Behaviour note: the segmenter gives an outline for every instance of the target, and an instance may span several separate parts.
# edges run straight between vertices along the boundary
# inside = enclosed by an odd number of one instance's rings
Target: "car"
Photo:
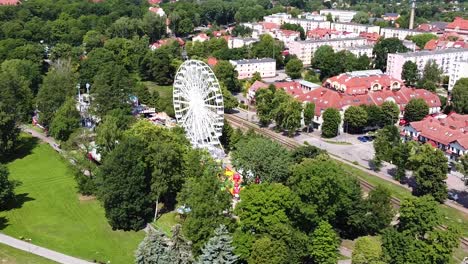
[[[367,137],[365,136],[360,136],[357,138],[360,142],[364,142],[363,143],[368,141]]]
[[[366,141],[370,141],[369,142],[374,140],[374,136],[364,136],[362,137],[366,139]]]

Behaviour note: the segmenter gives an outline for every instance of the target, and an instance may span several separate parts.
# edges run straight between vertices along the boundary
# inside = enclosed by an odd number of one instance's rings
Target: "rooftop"
[[[467,52],[468,52],[468,49],[449,48],[447,49],[431,51],[421,51],[402,53],[392,53],[388,55],[399,55],[405,57],[420,57],[433,55],[450,53]]]
[[[359,37],[353,37],[351,38],[343,38],[333,39],[315,40],[311,40],[297,41],[297,42],[305,44],[309,43],[313,43],[330,42],[335,42],[346,41],[361,40],[365,40],[365,38]]]
[[[276,62],[276,60],[271,58],[261,58],[259,59],[251,59],[235,60],[231,60],[231,62],[233,62],[237,64],[248,64],[261,63],[272,62]]]

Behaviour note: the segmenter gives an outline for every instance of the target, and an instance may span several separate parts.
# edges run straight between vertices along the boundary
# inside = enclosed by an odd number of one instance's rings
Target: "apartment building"
[[[260,59],[252,59],[234,60],[230,60],[230,62],[235,68],[238,73],[238,79],[242,79],[251,78],[257,71],[262,78],[272,77],[276,76],[276,60],[271,58],[262,58]]]
[[[453,64],[453,68],[452,66],[449,70],[449,78],[448,91],[451,91],[458,80],[462,78],[468,78],[468,60],[461,60],[459,61],[455,61]]]
[[[330,28],[330,22],[328,21],[319,21],[307,19],[295,18],[291,18],[287,20],[287,23],[300,25],[306,32],[317,28]]]
[[[456,62],[464,60],[468,60],[468,49],[461,49],[453,48],[451,49],[440,50],[432,51],[424,51],[404,53],[398,53],[388,54],[387,65],[387,73],[392,76],[396,78],[401,78],[402,69],[405,62],[407,61],[411,61],[417,64],[419,72],[422,72],[427,62],[431,60],[435,61],[439,67],[440,67],[444,74],[448,75]]]
[[[320,10],[320,15],[325,16],[326,16],[330,13],[334,21],[342,22],[346,23],[351,22],[351,21],[356,14],[358,12],[354,11],[343,10],[331,9],[322,9],[324,10]]]
[[[275,23],[276,24],[280,25],[286,23],[286,21],[292,17],[290,14],[282,13],[278,13],[267,16],[264,16],[263,18],[265,22]]]
[[[232,49],[233,48],[240,48],[246,46],[252,45],[254,43],[259,41],[259,39],[257,38],[248,38],[232,37],[228,37],[226,38],[225,38],[228,44],[228,48]]]
[[[398,28],[381,28],[380,31],[380,35],[385,38],[397,38],[401,40],[405,40],[408,36],[412,36],[425,33],[427,32],[422,32],[417,30],[413,30]]]
[[[464,19],[461,17],[456,17],[454,21],[448,24],[446,28],[445,27],[445,32],[454,33],[456,33],[462,35],[468,36],[468,19]]]
[[[370,58],[374,57],[373,56],[373,49],[374,45],[367,45],[363,46],[358,46],[345,49],[347,50],[353,54],[358,57],[365,55]]]
[[[333,22],[335,23],[331,23],[331,29],[334,30],[348,32],[359,34],[362,32],[371,33],[379,33],[380,31],[380,26],[369,25],[365,25],[356,23],[341,23]]]
[[[289,53],[295,55],[302,61],[304,65],[310,65],[313,54],[319,47],[326,45],[330,46],[336,51],[367,45],[367,40],[364,38],[357,37],[355,38],[344,38],[336,39],[316,40],[296,41],[288,43],[287,46],[289,49]]]

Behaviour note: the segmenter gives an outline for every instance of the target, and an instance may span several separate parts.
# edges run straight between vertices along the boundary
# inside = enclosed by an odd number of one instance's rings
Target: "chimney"
[[[413,29],[414,25],[414,20],[416,4],[416,0],[411,0],[411,9],[409,25],[409,29]]]

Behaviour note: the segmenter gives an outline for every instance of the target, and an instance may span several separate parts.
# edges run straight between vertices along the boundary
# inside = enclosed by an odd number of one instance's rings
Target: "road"
[[[36,255],[46,258],[59,263],[68,264],[91,264],[93,263],[73,257],[51,250],[41,247],[32,244],[0,233],[0,243],[5,244],[10,246],[30,253]]]
[[[38,132],[35,130],[26,126],[21,126],[21,130],[32,135],[32,136],[37,138],[47,143],[55,150],[60,153],[63,151],[59,148],[59,144],[51,137],[47,137],[42,133]]]

